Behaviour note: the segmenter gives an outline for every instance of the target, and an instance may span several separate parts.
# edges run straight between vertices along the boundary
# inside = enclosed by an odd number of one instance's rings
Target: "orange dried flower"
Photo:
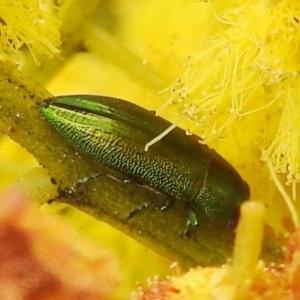
[[[38,211],[28,206],[26,197],[17,191],[13,190],[0,197],[0,208],[0,299],[37,299],[41,300],[48,299],[107,299],[115,287],[118,280],[118,271],[112,257],[100,249],[95,250],[79,239],[74,232],[60,221],[43,215]]]

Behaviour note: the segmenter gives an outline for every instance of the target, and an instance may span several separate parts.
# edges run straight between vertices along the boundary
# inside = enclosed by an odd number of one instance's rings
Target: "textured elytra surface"
[[[80,151],[91,156],[99,163],[107,167],[123,173],[129,177],[143,183],[168,196],[177,200],[188,202],[195,204],[203,210],[210,219],[223,221],[228,219],[238,204],[249,197],[249,187],[241,178],[235,169],[224,159],[213,150],[206,146],[198,143],[198,139],[194,136],[187,136],[183,130],[179,128],[175,129],[160,141],[155,144],[145,153],[145,144],[154,138],[171,125],[165,120],[156,116],[152,113],[126,101],[113,98],[97,96],[63,96],[48,100],[42,108],[42,112],[54,127]]]

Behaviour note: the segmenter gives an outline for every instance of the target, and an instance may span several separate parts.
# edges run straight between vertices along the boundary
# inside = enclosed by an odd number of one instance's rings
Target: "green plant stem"
[[[225,263],[231,255],[234,238],[234,231],[228,228],[216,228],[210,223],[203,220],[197,230],[193,231],[190,240],[183,238],[179,234],[184,226],[186,216],[183,207],[180,203],[169,211],[165,212],[150,209],[141,213],[126,223],[123,221],[131,210],[145,202],[150,201],[157,203],[163,200],[162,196],[138,185],[115,180],[107,176],[103,176],[99,179],[85,185],[70,198],[64,201],[109,224],[157,252],[185,267],[198,265],[207,266],[218,266]],[[43,88],[22,74],[11,64],[2,62],[0,69],[0,131],[14,140],[34,155],[41,165],[45,167],[58,184],[68,188],[80,178],[104,171],[95,162],[83,155],[78,154],[69,143],[65,140],[44,120],[40,111],[40,104],[44,99],[53,96]],[[263,254],[264,258],[269,261],[279,261],[282,257],[281,244],[271,235],[271,242],[267,242],[267,247]]]

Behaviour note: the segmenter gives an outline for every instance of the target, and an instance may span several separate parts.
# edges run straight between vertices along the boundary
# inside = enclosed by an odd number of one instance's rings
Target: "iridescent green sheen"
[[[92,157],[99,163],[109,168],[124,174],[136,182],[141,183],[167,196],[171,203],[178,200],[186,203],[188,215],[188,226],[196,226],[198,222],[195,211],[200,208],[212,222],[217,222],[224,224],[229,221],[237,207],[245,200],[249,198],[250,193],[248,185],[228,162],[212,149],[199,143],[199,138],[195,136],[188,136],[181,128],[176,128],[158,142],[145,151],[145,145],[169,127],[171,123],[140,107],[124,100],[102,96],[80,95],[54,97],[45,101],[41,108],[42,112],[47,119],[59,132],[63,136],[73,144],[76,149]]]

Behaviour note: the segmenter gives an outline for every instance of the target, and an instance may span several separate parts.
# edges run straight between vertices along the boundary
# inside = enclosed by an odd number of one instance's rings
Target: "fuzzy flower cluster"
[[[37,1],[39,0],[26,0],[22,1],[12,0],[1,0],[0,3],[0,60],[9,60],[13,62],[18,62],[20,59],[20,51],[22,46],[26,45],[36,61],[35,53],[46,55],[50,57],[60,52],[56,46],[58,46],[60,42],[60,36],[58,30],[60,24],[46,9],[47,0]]]
[[[234,120],[245,118],[250,114],[264,110],[268,117],[266,135],[260,143],[265,145],[264,154],[271,160],[276,172],[288,173],[287,179],[288,183],[299,182],[300,178],[300,113],[300,103],[298,99],[300,94],[299,77],[300,65],[299,56],[300,34],[300,2],[295,0],[267,1],[252,1],[236,1],[241,3],[234,7],[226,8],[216,14],[216,21],[212,26],[211,32],[203,37],[199,46],[199,50],[187,59],[185,72],[174,84],[171,88],[171,96],[162,108],[171,103],[176,103],[180,117],[192,121],[193,126],[191,130],[199,134],[205,143],[216,137],[222,137],[228,127]]]
[[[291,234],[288,238],[285,245],[285,260],[281,265],[273,263],[266,267],[263,262],[258,260],[264,230],[263,223],[264,207],[254,202],[249,202],[242,205],[242,219],[238,226],[232,261],[220,268],[207,268],[197,267],[180,276],[171,276],[164,281],[157,278],[148,281],[149,288],[139,287],[139,294],[135,294],[135,300],[149,300],[157,299],[166,300],[197,299],[207,300],[211,299],[220,300],[230,300],[234,299],[245,300],[270,300],[275,299],[280,300],[295,299],[299,299],[300,289],[299,283],[300,277],[300,231],[298,230]]]

